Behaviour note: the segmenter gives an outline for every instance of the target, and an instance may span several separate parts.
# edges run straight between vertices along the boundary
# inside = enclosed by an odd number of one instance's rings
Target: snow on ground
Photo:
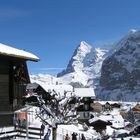
[[[66,134],[68,133],[71,136],[72,133],[75,132],[79,135],[76,137],[80,140],[81,134],[84,134],[87,139],[88,140],[93,140],[97,138],[100,138],[100,135],[91,127],[86,131],[84,131],[83,126],[80,124],[74,125],[75,124],[71,125],[58,125],[57,134],[57,140],[62,140],[64,139]],[[102,118],[106,120],[111,120],[113,124],[114,127],[116,128],[120,127],[120,128],[124,126],[124,122],[125,123],[123,119],[119,114],[119,109],[114,109],[114,110],[109,112],[109,115],[108,112],[104,112],[103,114],[100,114],[99,118]],[[29,126],[33,127],[37,127],[40,128],[42,123],[39,118],[34,118],[32,122],[30,122]],[[122,102],[122,106],[121,109],[123,109],[128,110],[125,108],[128,108],[133,107],[136,103],[132,102],[134,103],[126,102]],[[107,126],[106,133],[107,134],[110,136],[113,134],[114,130],[111,126]],[[10,128],[3,127],[5,128],[0,128],[0,132],[4,132],[8,130],[14,130],[14,127],[8,127]],[[123,129],[120,129],[115,131],[116,134],[122,133],[126,130]],[[48,127],[47,125],[45,128],[45,133],[47,133]],[[124,140],[128,140],[132,137],[126,137],[128,138],[124,138]],[[133,137],[133,140],[137,140],[140,139],[140,138],[135,138]],[[22,138],[15,138],[18,140],[22,140]],[[50,140],[52,140],[52,135],[51,133]],[[116,140],[120,140],[120,138],[116,138]],[[103,104],[105,104],[105,102],[100,102]],[[113,102],[108,102],[111,103],[115,103]],[[129,131],[126,132],[129,133]],[[110,140],[112,140],[111,137]],[[25,135],[26,137],[26,134]]]
[[[73,132],[74,132],[78,134],[77,137],[79,140],[81,138],[81,134],[85,134],[83,135],[88,139],[93,139],[101,137],[100,136],[96,131],[91,128],[89,130],[85,131],[84,130],[81,124],[76,124],[78,125],[59,125],[57,131],[57,140],[61,140],[65,138],[66,134],[69,134],[70,138]]]
[[[39,118],[37,118],[28,126],[31,127],[40,128],[42,123]],[[0,128],[0,132],[14,131],[14,127],[2,127],[4,128]],[[2,135],[0,135],[0,140],[1,138],[1,137],[12,136],[17,134],[17,132],[12,132],[14,133],[6,133]],[[31,140],[29,138],[15,137],[17,138],[13,138],[13,140],[20,140],[24,139],[25,140],[26,139]],[[47,132],[48,128],[48,126],[46,126],[44,132],[44,136],[41,136],[41,138],[42,140]],[[40,140],[39,136],[37,136],[29,134],[29,136],[37,137],[33,139],[35,140]],[[26,133],[24,134],[25,133],[21,133],[21,135],[26,137],[28,135]],[[28,130],[31,132],[37,132],[38,134],[38,131],[34,130]],[[52,140],[52,134],[51,132],[50,139],[51,140]]]

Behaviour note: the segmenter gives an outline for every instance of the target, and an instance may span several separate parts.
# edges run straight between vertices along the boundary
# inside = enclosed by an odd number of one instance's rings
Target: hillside
[[[108,47],[96,48],[93,47],[87,43],[83,41],[77,46],[68,64],[66,69],[58,74],[57,77],[50,76],[45,74],[31,75],[32,82],[33,81],[45,82],[47,84],[70,84],[75,87],[92,87],[96,89],[96,95],[98,99],[105,100],[115,100],[132,101],[136,101],[140,100],[140,44],[140,30],[132,30],[119,41],[112,46],[108,44]],[[110,50],[104,48],[106,48],[112,49]]]
[[[104,61],[101,69],[100,86],[98,89],[98,98],[100,98],[104,100],[108,99],[111,100],[121,100],[134,101],[138,101],[140,98],[140,50],[140,31],[138,30],[132,30],[113,47],[115,48],[113,51],[110,56],[107,57]]]

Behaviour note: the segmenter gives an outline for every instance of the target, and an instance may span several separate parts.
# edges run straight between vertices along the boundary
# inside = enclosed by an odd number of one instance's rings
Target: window
[[[89,105],[88,104],[84,104],[84,108],[85,110],[89,110]]]
[[[89,112],[84,112],[84,116],[85,118],[89,118]]]

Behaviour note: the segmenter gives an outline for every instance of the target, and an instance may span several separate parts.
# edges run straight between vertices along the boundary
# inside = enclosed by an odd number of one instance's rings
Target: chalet
[[[112,109],[112,107],[110,103],[108,102],[107,102],[101,107],[103,107],[103,111],[111,111]]]
[[[37,96],[35,95],[40,95],[44,100],[46,104],[49,100],[50,102],[51,97],[52,97],[50,92],[46,89],[47,87],[47,85],[45,84],[41,84],[41,85],[37,83],[29,83],[28,85],[27,83],[26,89],[27,95],[25,96],[23,96],[23,104],[31,104],[29,103],[36,105],[37,101]]]
[[[94,127],[94,128],[97,132],[102,133],[102,131],[106,131],[106,126],[108,125],[112,125],[112,123],[111,122],[104,119],[102,119],[98,117],[95,117],[89,120],[89,125]]]
[[[115,103],[111,104],[111,107],[114,108],[120,108],[121,106],[121,104],[119,103]]]
[[[80,98],[80,105],[77,109],[77,112],[79,116],[80,114],[80,118],[78,119],[82,120],[86,120],[85,121],[89,119],[90,119],[90,112],[94,111],[93,110],[93,107],[92,109],[91,105],[95,99],[95,93],[93,88],[75,88],[74,91],[74,95],[75,93],[76,97]]]
[[[30,83],[30,80],[27,68],[26,60],[35,61],[39,61],[39,58],[36,56],[28,52],[21,50],[2,44],[0,44],[0,126],[2,126],[11,125],[13,121],[12,119],[13,117],[13,112],[18,109],[19,109],[22,103],[22,96],[25,95],[25,88],[27,83]]]

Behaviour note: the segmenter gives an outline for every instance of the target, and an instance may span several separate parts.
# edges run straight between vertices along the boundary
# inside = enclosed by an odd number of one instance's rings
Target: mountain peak
[[[104,55],[106,52],[102,49],[98,49],[93,47],[84,41],[81,41],[75,50],[67,66],[66,70],[63,71],[57,75],[60,79],[61,76],[61,79],[66,79],[64,80],[68,82],[66,83],[70,83],[74,86],[78,87],[87,86],[87,87],[92,86],[93,88],[94,84],[98,84],[98,79],[100,75],[100,71],[103,59],[104,59]]]
[[[80,45],[90,46],[87,42],[83,41],[82,42],[81,40]]]
[[[130,29],[129,32],[129,34],[132,34],[138,31],[139,30],[134,29]]]
[[[78,45],[78,47],[80,50],[85,50],[86,51],[88,49],[88,50],[92,48],[91,45],[90,45],[84,41],[81,41],[80,44]],[[86,50],[85,50],[86,49]]]
[[[140,30],[136,29],[133,29],[129,30],[127,37],[128,35],[128,37],[133,36],[135,37],[140,36]]]
[[[56,76],[59,76],[57,77],[62,76],[68,73],[77,72],[82,71],[84,63],[83,65],[83,62],[84,60],[88,53],[89,54],[91,52],[92,48],[89,44],[84,41],[81,41],[75,50],[67,66],[66,70],[63,71]]]
[[[85,42],[86,41],[81,41],[77,47],[77,50],[76,48],[75,53],[81,52],[85,53],[90,51],[92,47],[92,46]]]

